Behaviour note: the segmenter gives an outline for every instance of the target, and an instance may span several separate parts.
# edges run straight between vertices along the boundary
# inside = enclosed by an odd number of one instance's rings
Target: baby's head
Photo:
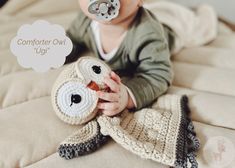
[[[81,9],[84,13],[84,14],[90,18],[90,19],[95,20],[103,24],[117,24],[121,22],[127,18],[135,14],[138,10],[141,5],[142,7],[143,0],[78,0]],[[99,15],[99,17],[96,16]]]

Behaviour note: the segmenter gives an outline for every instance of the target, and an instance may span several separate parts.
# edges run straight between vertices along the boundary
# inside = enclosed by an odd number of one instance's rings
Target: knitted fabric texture
[[[96,93],[97,90],[102,90],[106,88],[103,82],[105,76],[108,76],[111,70],[105,63],[96,58],[85,56],[87,57],[82,57],[76,62],[67,66],[61,73],[58,77],[54,84],[52,88],[51,95],[51,99],[53,107],[58,117],[65,122],[69,124],[83,124],[89,121],[95,117],[97,112],[97,108],[98,97]]]
[[[195,152],[199,147],[199,142],[193,129],[192,121],[186,116],[190,113],[187,105],[188,101],[187,96],[171,95],[167,94],[158,98],[158,100],[149,108],[145,108],[139,111],[132,113],[128,112],[127,110],[123,112],[121,116],[112,118],[105,116],[98,117],[98,121],[100,125],[102,134],[111,136],[114,140],[126,149],[146,159],[150,159],[167,165],[186,168],[191,166],[193,168],[197,167],[197,163],[195,157]]]
[[[80,129],[63,141],[60,145],[58,151],[60,156],[66,159],[70,159],[93,152],[105,144],[110,137],[115,141],[126,149],[139,156],[146,159],[150,159],[172,167],[183,168],[191,167],[198,168],[195,152],[199,149],[199,142],[194,131],[193,123],[189,117],[188,98],[184,95],[172,95],[168,94],[160,96],[150,107],[134,112],[130,112],[126,109],[119,115],[114,117],[110,117],[102,115],[98,115],[96,110],[97,100],[86,95],[95,93],[95,91],[85,86],[92,82],[97,84],[101,90],[104,89],[103,78],[110,70],[104,63],[95,58],[87,57],[80,59],[75,63],[68,66],[59,76],[53,88],[52,95],[52,103],[58,117],[69,124],[86,124]],[[73,94],[79,94],[81,99],[75,98],[77,107],[75,112],[69,108],[71,103]],[[64,100],[67,109],[62,107],[60,99]],[[68,85],[67,89],[63,89],[64,85]],[[84,100],[85,102],[80,106],[82,102],[77,100]]]
[[[76,132],[61,143],[58,150],[60,156],[66,159],[72,159],[72,158],[80,156],[91,153],[96,150],[104,144],[106,143],[109,138],[109,136],[105,136],[100,133],[100,127],[96,120],[90,122]]]

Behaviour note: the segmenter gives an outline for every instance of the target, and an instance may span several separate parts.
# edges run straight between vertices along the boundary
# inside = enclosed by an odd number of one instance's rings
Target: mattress
[[[95,153],[74,159],[68,161],[60,158],[56,152],[59,143],[81,126],[70,126],[58,119],[53,110],[50,100],[50,93],[52,85],[59,74],[67,65],[57,69],[52,69],[45,73],[38,73],[30,69],[24,69],[18,64],[15,56],[13,56],[9,49],[10,41],[16,34],[17,30],[22,24],[31,23],[37,19],[45,19],[53,23],[60,24],[66,29],[77,14],[78,6],[76,0],[11,0],[5,7],[0,10],[0,116],[0,168],[26,167],[31,168],[38,168],[45,167],[50,168],[55,167],[59,168],[66,167],[68,168],[79,167],[87,168],[91,167],[101,168],[127,168],[131,167],[140,168],[162,168],[167,166],[148,160],[142,159],[126,150],[121,147],[113,141],[111,141]],[[189,102],[195,127],[202,144],[197,158],[199,163],[199,168],[205,168],[209,166],[205,159],[203,153],[204,146],[211,137],[218,136],[222,136],[228,138],[234,145],[235,143],[235,79],[235,34],[220,22],[219,29],[219,34],[217,38],[209,44],[195,48],[191,48],[183,49],[179,54],[171,56],[175,75],[173,85],[169,88],[168,93],[179,94],[187,94],[189,98]],[[231,165],[235,164],[234,160]]]

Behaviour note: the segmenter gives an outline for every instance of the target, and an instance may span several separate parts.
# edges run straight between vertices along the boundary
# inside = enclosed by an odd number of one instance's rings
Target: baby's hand
[[[105,100],[105,102],[100,102],[98,103],[98,107],[101,111],[104,114],[108,116],[113,116],[119,113],[124,110],[127,106],[129,101],[129,95],[125,86],[121,83],[121,79],[120,78],[117,74],[112,71],[110,75],[110,77],[106,77],[104,83],[109,87],[111,91],[110,92],[106,92],[98,91],[97,93],[99,98],[103,100]]]

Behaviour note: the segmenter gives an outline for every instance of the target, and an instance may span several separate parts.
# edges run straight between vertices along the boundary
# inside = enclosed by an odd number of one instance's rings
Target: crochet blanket
[[[188,100],[186,96],[174,95],[168,94],[161,96],[150,106],[136,112],[125,110],[119,115],[114,117],[110,117],[98,114],[95,105],[97,102],[95,91],[85,87],[91,81],[99,85],[102,85],[103,76],[111,71],[105,63],[94,57],[81,57],[78,61],[70,65],[60,74],[53,87],[52,92],[52,103],[58,117],[65,122],[72,124],[85,124],[83,128],[77,130],[74,134],[70,136],[61,143],[58,150],[60,156],[66,159],[70,159],[93,152],[106,143],[110,137],[115,141],[126,149],[146,159],[151,159],[166,165],[183,168],[191,167],[194,168],[198,167],[195,153],[199,147],[199,142],[196,136],[192,122],[189,116]],[[91,70],[95,66],[100,67],[100,73],[96,74]],[[80,100],[74,101],[75,94]],[[74,106],[71,106],[71,102],[75,102]]]
[[[199,142],[195,135],[193,124],[188,117],[189,111],[187,104],[188,100],[186,96],[171,95],[167,94],[158,98],[158,100],[152,107],[143,109],[134,113],[124,112],[121,117],[117,117],[113,118],[102,116],[98,118],[98,122],[101,128],[101,133],[104,135],[110,135],[115,141],[128,150],[138,155],[143,158],[150,159],[171,166],[186,168],[189,167],[186,162],[189,161],[192,168],[197,167],[196,157],[194,152],[199,148]]]
[[[150,108],[145,108],[139,111],[132,113],[125,110],[121,116],[115,117],[100,116],[95,120],[90,122],[81,129],[80,129],[60,144],[59,151],[59,156],[69,159],[87,154],[93,152],[106,143],[110,136],[115,141],[126,149],[146,159],[151,159],[160,163],[179,168],[187,168],[189,167],[194,168],[198,167],[195,153],[199,147],[199,142],[194,131],[193,125],[188,115],[189,115],[188,100],[186,96],[170,95],[169,94],[160,97],[156,103]]]

